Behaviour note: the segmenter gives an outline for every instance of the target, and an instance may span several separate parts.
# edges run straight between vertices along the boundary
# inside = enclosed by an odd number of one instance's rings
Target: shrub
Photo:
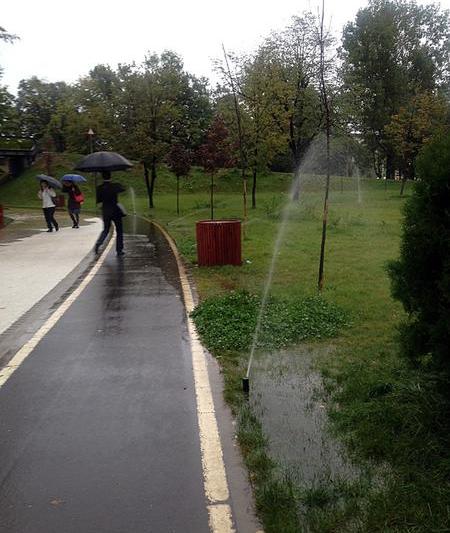
[[[420,180],[405,207],[400,259],[389,264],[388,268],[392,283],[392,295],[403,304],[409,319],[401,327],[402,352],[417,362],[430,361],[441,370],[450,371],[450,178],[450,134],[435,139],[422,151],[417,167]]]

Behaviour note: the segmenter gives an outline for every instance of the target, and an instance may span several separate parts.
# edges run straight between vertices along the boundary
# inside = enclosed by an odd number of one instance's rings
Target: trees
[[[52,117],[56,112],[58,104],[61,101],[68,95],[69,89],[65,82],[48,83],[34,76],[27,80],[21,80],[19,84],[18,93],[16,104],[20,119],[20,127],[22,135],[32,138],[39,142],[44,136]]]
[[[18,122],[18,115],[15,106],[15,101],[14,96],[7,91],[6,87],[0,86],[0,135],[18,135],[19,131]],[[0,27],[0,41],[11,43],[18,39],[18,36],[9,33],[2,27]],[[2,67],[0,65],[0,80],[1,80],[3,71]]]
[[[450,108],[444,99],[430,92],[415,94],[399,111],[398,114],[393,115],[390,122],[385,128],[387,137],[399,162],[399,169],[402,176],[402,181],[401,196],[407,179],[415,179],[415,161],[421,147],[448,124]]]
[[[449,14],[435,5],[421,6],[412,1],[396,0],[370,0],[369,5],[359,10],[354,21],[346,25],[343,33],[342,52],[344,89],[351,103],[349,107],[354,130],[360,133],[371,152],[375,171],[378,177],[382,177],[384,171],[387,178],[394,177],[395,153],[385,130],[391,119],[417,93],[429,91],[448,83],[450,64],[450,37]]]
[[[238,61],[237,83],[238,89],[243,101],[241,106],[242,112],[243,128],[245,132],[246,150],[246,159],[252,174],[252,208],[256,208],[256,191],[258,174],[266,169],[276,154],[285,151],[287,139],[284,131],[280,128],[274,128],[273,109],[273,101],[268,97],[269,91],[267,85],[271,79],[265,73],[263,61],[260,55],[257,54],[245,57]]]
[[[157,165],[167,153],[171,143],[171,130],[181,113],[177,101],[184,75],[181,59],[171,52],[165,52],[160,57],[154,54],[147,57],[142,66],[142,72],[135,78],[137,93],[138,112],[136,119],[136,127],[134,132],[135,146],[144,165],[145,176],[149,198],[149,207],[154,208],[153,196],[155,183],[157,176]],[[151,172],[151,181],[148,175],[149,167]]]
[[[306,12],[291,19],[291,23],[283,31],[271,33],[253,55],[233,58],[236,72],[232,76],[230,69],[220,68],[229,84],[236,88],[241,119],[241,137],[245,142],[245,159],[253,173],[252,206],[256,206],[256,181],[257,173],[266,167],[276,155],[290,151],[291,167],[294,172],[298,170],[312,142],[322,129],[324,120],[324,109],[322,105],[319,87],[319,73],[320,49],[317,33],[316,17],[311,13]],[[327,51],[332,41],[327,37],[324,41],[324,46]],[[294,194],[298,197],[298,191]]]
[[[196,148],[202,141],[209,117],[210,107],[205,80],[199,80],[185,72],[181,58],[171,51],[165,51],[161,55],[153,54],[147,56],[141,65],[121,65],[118,71],[120,90],[114,102],[114,109],[118,130],[114,142],[124,148],[127,153],[143,162],[150,208],[154,207],[153,197],[158,165],[168,154],[171,144],[180,143],[187,148]]]
[[[19,117],[15,105],[15,100],[13,95],[9,93],[5,87],[0,86],[0,136],[15,136],[19,135]]]
[[[262,70],[261,74],[265,77],[265,97],[270,103],[268,107],[272,120],[272,125],[280,134],[284,136],[291,152],[294,172],[299,168],[304,157],[313,140],[319,132],[323,123],[323,111],[320,101],[320,94],[317,88],[317,80],[320,51],[316,33],[316,18],[310,13],[305,13],[300,17],[293,17],[291,24],[282,32],[272,34],[259,49],[257,55],[257,65]]]
[[[392,295],[403,304],[408,316],[408,321],[402,326],[401,337],[403,353],[415,361],[423,361],[425,356],[429,356],[436,367],[448,374],[450,370],[450,222],[449,214],[450,198],[450,133],[436,137],[425,147],[419,158],[417,167],[420,179],[405,207],[401,248],[399,260],[390,263],[389,272],[392,282]]]

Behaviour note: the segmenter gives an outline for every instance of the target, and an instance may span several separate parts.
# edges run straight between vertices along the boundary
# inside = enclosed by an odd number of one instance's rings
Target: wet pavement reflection
[[[0,390],[0,531],[11,533],[110,533],[185,532],[208,533],[209,529],[204,492],[191,357],[186,347],[186,322],[175,260],[164,239],[151,224],[132,217],[126,217],[124,258],[111,252],[89,285]]]

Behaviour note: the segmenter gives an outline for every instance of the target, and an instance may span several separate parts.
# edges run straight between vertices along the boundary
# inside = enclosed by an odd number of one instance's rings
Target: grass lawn
[[[448,421],[434,377],[409,367],[398,355],[396,328],[404,316],[401,306],[391,298],[385,263],[398,256],[401,230],[401,208],[404,201],[399,195],[400,184],[361,179],[359,195],[356,179],[333,178],[326,252],[324,298],[350,316],[351,326],[343,329],[333,343],[335,350],[318,361],[328,394],[328,408],[334,431],[345,444],[353,457],[372,472],[371,476],[340,486],[306,490],[277,475],[277,466],[269,456],[261,426],[240,392],[240,379],[249,353],[229,350],[212,350],[220,358],[226,382],[226,395],[240,422],[239,437],[255,488],[257,504],[266,532],[333,531],[450,531],[450,466]],[[219,298],[234,290],[244,289],[258,296],[263,291],[284,206],[287,201],[290,176],[282,174],[268,174],[260,177],[256,209],[250,209],[243,225],[243,265],[239,267],[200,268],[196,267],[195,222],[209,218],[208,178],[198,171],[182,184],[180,216],[176,215],[175,180],[165,169],[161,171],[156,185],[154,210],[148,210],[141,170],[137,167],[128,173],[116,173],[117,180],[135,189],[136,211],[165,225],[188,262],[201,300]],[[323,178],[310,176],[303,181],[300,203],[290,206],[285,234],[277,255],[271,293],[275,298],[290,301],[316,295],[322,221]],[[217,179],[215,218],[243,218],[239,173],[230,171]],[[39,208],[33,175],[44,170],[41,162],[22,177],[0,188],[0,204]],[[55,174],[67,172],[77,157],[64,155],[55,164]],[[93,186],[84,186],[87,198],[85,209],[93,209]],[[132,194],[123,194],[123,202],[132,211]],[[314,341],[328,345],[328,339]]]

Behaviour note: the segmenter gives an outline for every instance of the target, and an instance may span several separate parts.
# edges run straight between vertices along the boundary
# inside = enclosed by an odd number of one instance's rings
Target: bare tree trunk
[[[210,196],[210,204],[211,216],[211,220],[214,220],[214,175],[215,174],[211,173]]]
[[[393,154],[388,153],[386,157],[386,179],[394,179],[395,172],[394,163],[394,159],[392,155]]]
[[[242,170],[243,191],[243,202],[244,220],[248,219],[247,218],[247,178],[245,169]]]
[[[155,183],[157,176],[156,161],[156,157],[154,156],[152,157],[151,170],[151,181],[150,185],[149,202],[149,206],[150,208],[154,208],[153,196]]]
[[[401,198],[403,196],[405,187],[407,182],[407,174],[405,173],[402,178],[402,180],[400,194]]]
[[[176,203],[177,215],[179,215],[179,176],[177,176],[177,198]]]
[[[252,209],[255,209],[256,207],[256,190],[257,176],[257,172],[256,165],[253,169],[253,173],[252,190]]]
[[[244,221],[245,223],[246,222],[248,213],[247,212],[247,179],[245,169],[242,170],[243,190],[243,209]],[[245,238],[246,228],[246,224],[244,223],[243,226],[243,235]]]
[[[222,44],[223,51],[228,73],[229,83],[233,93],[235,113],[238,129],[238,133],[240,157],[240,161],[242,170],[243,188],[243,208],[244,222],[247,218],[247,176],[246,178],[247,160],[244,145],[244,138],[239,107],[235,85],[229,64],[224,44]]]
[[[319,266],[318,283],[318,289],[320,293],[323,290],[324,280],[324,269],[325,251],[329,202],[330,172],[330,147],[331,125],[330,107],[325,79],[325,47],[324,24],[324,18],[325,0],[322,0],[322,9],[320,29],[320,79],[322,100],[325,109],[326,131],[326,182],[323,213],[323,220],[321,246]]]
[[[151,203],[151,190],[149,178],[149,170],[146,162],[144,160],[144,174],[146,186],[149,202],[149,208],[151,208],[153,207]]]

